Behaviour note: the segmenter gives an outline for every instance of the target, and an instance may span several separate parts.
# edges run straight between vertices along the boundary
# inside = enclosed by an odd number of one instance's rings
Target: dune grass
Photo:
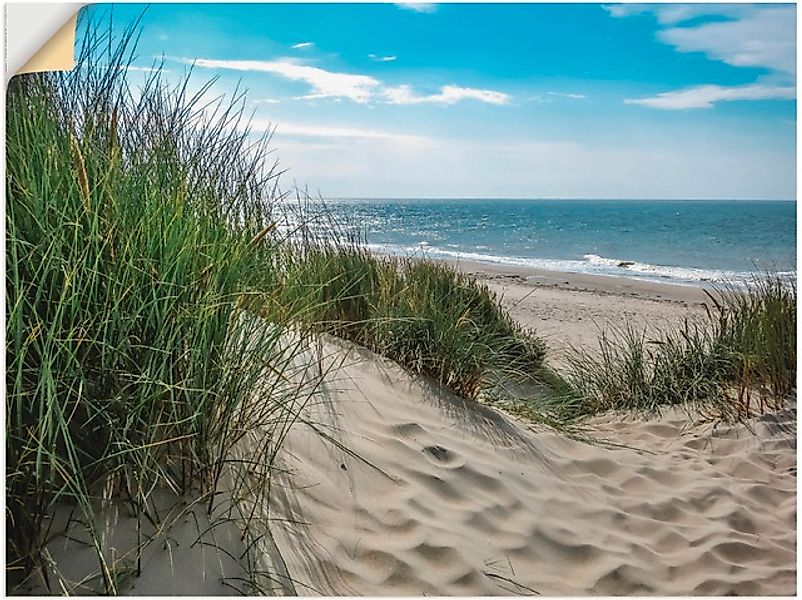
[[[545,351],[543,342],[511,319],[492,292],[484,285],[444,264],[432,261],[374,255],[355,245],[309,247],[276,288],[275,304],[290,305],[302,297],[308,305],[301,312],[306,313],[310,326],[357,343],[396,361],[413,372],[427,375],[467,398],[478,399],[493,375],[503,372],[533,373],[542,367]],[[305,294],[298,294],[298,288],[307,290]]]
[[[626,327],[601,334],[597,351],[576,350],[570,360],[570,371],[567,376],[575,397],[570,409],[578,414],[591,414],[607,410],[654,411],[665,405],[683,405],[711,410],[722,419],[735,420],[781,407],[794,391],[796,384],[796,287],[769,273],[755,275],[746,289],[724,286],[708,294],[707,318],[685,322],[681,328],[648,334]]]
[[[208,87],[190,95],[186,82],[170,88],[156,71],[139,90],[128,84],[124,72],[132,51],[133,30],[114,42],[101,28],[88,26],[74,72],[28,75],[13,78],[7,96],[6,506],[8,582],[18,581],[41,565],[49,515],[60,502],[77,504],[92,537],[106,593],[117,592],[113,571],[92,527],[98,485],[105,484],[139,511],[158,485],[179,494],[215,490],[230,448],[245,429],[289,420],[285,412],[303,391],[270,389],[271,402],[258,411],[252,410],[251,395],[264,391],[266,366],[274,372],[287,368],[296,349],[281,342],[289,314],[266,313],[273,327],[265,327],[241,309],[271,257],[263,238],[273,225],[276,171],[263,160],[267,139],[256,142],[244,127],[241,99],[209,105],[201,101]]]

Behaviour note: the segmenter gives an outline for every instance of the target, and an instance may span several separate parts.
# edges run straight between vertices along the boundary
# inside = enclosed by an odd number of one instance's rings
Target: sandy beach
[[[716,425],[672,409],[646,420],[602,415],[587,423],[591,444],[532,427],[513,418],[458,397],[365,350],[345,346],[330,353],[347,359],[336,380],[329,383],[322,400],[310,408],[310,418],[351,452],[344,452],[301,424],[287,438],[286,469],[277,488],[273,532],[298,594],[351,595],[791,595],[796,589],[796,407],[734,426]],[[537,273],[462,263],[502,294],[514,316],[546,336],[553,350],[595,342],[596,328],[620,321],[622,313],[637,323],[660,325],[702,312],[703,292],[697,288],[555,273]]]
[[[710,423],[693,423],[679,412],[648,420],[597,419],[592,425],[595,437],[618,448],[572,440],[553,432],[533,430],[515,420],[410,377],[392,363],[355,349],[341,378],[327,390],[330,401],[315,406],[313,420],[355,454],[340,450],[303,425],[294,430],[287,441],[286,474],[280,478],[273,510],[273,532],[298,594],[322,595],[791,595],[796,587],[796,497],[795,410],[752,422],[753,433],[743,426],[713,428]]]
[[[128,594],[169,593],[222,594],[248,592],[249,572],[263,572],[263,584],[285,595],[793,595],[796,588],[796,406],[737,425],[716,424],[674,408],[648,418],[617,415],[600,415],[584,423],[583,440],[532,425],[456,395],[425,378],[410,375],[396,363],[350,343],[328,338],[299,359],[313,378],[325,371],[324,383],[286,439],[280,453],[268,504],[252,507],[245,498],[237,513],[254,513],[270,533],[237,534],[245,520],[180,511],[174,525],[159,532],[148,545],[140,575],[125,582],[120,591]],[[457,266],[474,274],[500,294],[513,316],[548,339],[550,353],[558,355],[572,346],[592,348],[599,328],[627,320],[635,325],[660,326],[703,313],[704,292],[700,288],[464,263]],[[86,576],[92,548],[59,538],[48,549],[76,580]],[[107,542],[119,556],[136,545],[135,525],[129,517],[103,514]]]
[[[637,329],[663,327],[679,324],[686,318],[705,317],[704,305],[707,298],[702,287],[607,276],[567,273],[512,266],[465,261],[452,261],[453,265],[463,271],[474,275],[496,293],[512,316],[523,325],[533,328],[549,345],[551,359],[558,363],[567,350],[574,347],[592,350],[597,342],[599,331],[628,323]]]

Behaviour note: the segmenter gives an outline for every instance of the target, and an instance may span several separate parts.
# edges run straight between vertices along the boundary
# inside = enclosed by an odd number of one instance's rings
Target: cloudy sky
[[[617,4],[462,5],[450,4],[238,4],[152,4],[144,15],[136,67],[146,68],[161,56],[170,77],[179,77],[194,62],[193,86],[217,75],[216,93],[230,93],[240,81],[246,88],[255,131],[277,126],[274,145],[288,185],[294,182],[329,197],[565,197],[602,198],[795,198],[796,62],[796,10],[793,5]],[[120,4],[113,6],[115,25],[120,27],[141,12],[142,5]],[[100,14],[110,6],[94,5],[90,10]]]

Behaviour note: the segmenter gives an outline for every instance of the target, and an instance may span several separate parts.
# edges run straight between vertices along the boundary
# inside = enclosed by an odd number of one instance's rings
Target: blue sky
[[[390,197],[796,198],[796,10],[794,5],[623,4],[151,4],[144,15],[136,67],[146,68],[161,56],[169,78],[180,78],[194,62],[193,87],[198,88],[211,77],[219,77],[213,94],[231,93],[240,81],[247,89],[256,132],[275,124],[274,148],[283,169],[285,188],[295,183],[327,196]],[[121,27],[141,12],[143,5],[117,4],[113,6],[115,27]],[[111,5],[93,5],[89,10],[102,15]],[[144,76],[133,69],[131,79]]]

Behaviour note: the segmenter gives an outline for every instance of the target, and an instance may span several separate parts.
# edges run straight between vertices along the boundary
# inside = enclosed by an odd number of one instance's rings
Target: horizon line
[[[796,202],[797,198],[667,198],[609,197],[541,197],[509,196],[324,196],[320,195],[323,200],[509,200],[524,201],[528,200],[585,201],[656,201],[725,202]]]

